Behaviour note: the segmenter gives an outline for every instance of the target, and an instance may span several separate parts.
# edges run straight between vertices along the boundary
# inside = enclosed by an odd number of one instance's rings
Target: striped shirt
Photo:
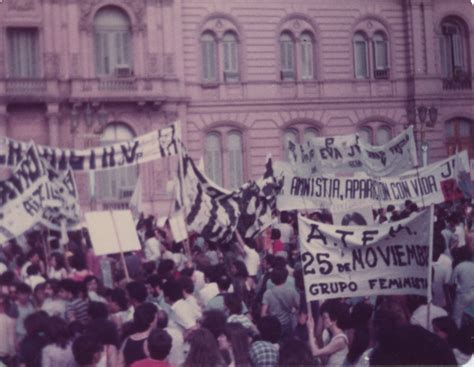
[[[68,303],[66,307],[66,312],[67,318],[69,322],[76,320],[84,324],[88,321],[89,316],[88,315],[88,308],[89,304],[88,300],[80,298],[76,298]]]

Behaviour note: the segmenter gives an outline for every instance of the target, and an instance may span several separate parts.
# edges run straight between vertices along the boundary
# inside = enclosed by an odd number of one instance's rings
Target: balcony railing
[[[45,93],[47,90],[47,80],[29,79],[15,79],[13,80],[7,80],[6,83],[5,89],[8,94],[25,96],[38,94],[41,93]]]
[[[137,91],[137,82],[134,78],[128,79],[115,78],[113,79],[99,79],[98,90],[103,91],[125,91],[130,90]]]
[[[388,68],[386,69],[378,69],[374,70],[374,78],[377,79],[388,79],[389,77],[389,70]]]
[[[461,71],[457,71],[453,77],[443,79],[443,89],[448,90],[457,90],[472,89],[472,78],[470,73],[465,72]]]

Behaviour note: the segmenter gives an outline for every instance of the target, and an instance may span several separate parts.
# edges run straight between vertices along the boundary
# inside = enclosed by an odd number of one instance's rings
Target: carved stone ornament
[[[91,14],[92,10],[96,8],[99,4],[108,5],[109,3],[105,0],[80,0],[79,4],[80,8],[80,12],[79,27],[81,31],[85,31],[89,33],[93,31],[93,25],[91,19]],[[122,3],[130,8],[133,12],[136,20],[136,24],[132,24],[132,28],[134,32],[136,31],[141,32],[146,31],[146,26],[144,22],[145,13],[146,9],[146,0],[122,0],[118,3]]]
[[[293,28],[295,29],[299,29],[300,27],[300,22],[297,20],[296,19],[293,23]]]
[[[34,9],[34,0],[8,0],[8,8],[9,10],[20,11],[30,11]]]

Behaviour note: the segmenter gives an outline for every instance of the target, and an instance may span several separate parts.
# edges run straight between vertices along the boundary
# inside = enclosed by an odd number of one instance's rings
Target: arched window
[[[281,80],[295,80],[295,65],[294,61],[295,57],[294,52],[294,42],[292,37],[289,33],[285,32],[280,35],[279,44],[280,42],[280,53],[281,75]]]
[[[224,80],[227,82],[235,82],[239,80],[239,72],[238,65],[239,67],[238,52],[238,44],[237,37],[234,32],[225,32],[222,43],[223,51],[223,58]]]
[[[354,70],[356,78],[361,79],[368,78],[368,53],[367,40],[364,34],[358,31],[354,36],[353,42],[354,46]]]
[[[301,79],[305,80],[309,80],[314,79],[314,56],[313,39],[310,33],[304,32],[301,36],[300,40],[301,52]]]
[[[373,37],[374,67],[374,78],[378,79],[388,78],[389,63],[388,54],[388,44],[387,39],[384,33],[380,32],[376,32]]]
[[[461,118],[457,118],[446,122],[445,127],[447,147],[448,151],[448,155],[454,154],[457,150],[460,152],[467,149],[470,159],[474,159],[474,125],[473,121],[467,119]]]
[[[95,40],[96,71],[97,75],[108,75],[127,76],[131,75],[132,66],[131,37],[131,26],[129,18],[125,12],[115,7],[106,7],[99,10],[95,16],[94,20]]]
[[[206,175],[212,180],[219,185],[223,186],[222,173],[222,149],[221,138],[220,134],[214,132],[210,132],[206,137],[205,142],[205,167]]]
[[[9,65],[9,77],[14,78],[37,78],[39,75],[39,43],[38,30],[34,28],[9,28],[7,30]]]
[[[312,138],[316,138],[318,135],[318,131],[314,128],[306,128],[304,131],[304,137],[303,142],[305,143],[311,141]]]
[[[217,81],[217,55],[216,40],[214,36],[211,32],[204,32],[201,37],[201,43],[202,65],[202,77],[205,82],[213,82]]]
[[[369,126],[363,126],[358,129],[358,133],[361,140],[366,143],[373,145],[379,146],[384,144],[388,142],[392,139],[392,132],[391,128],[383,124],[374,123]]]
[[[229,179],[229,188],[237,188],[241,186],[244,182],[243,177],[243,151],[242,136],[240,132],[234,130],[229,132],[227,136],[228,165]]]
[[[288,161],[289,161],[290,153],[289,146],[289,142],[291,142],[294,144],[298,144],[299,142],[299,132],[298,130],[293,128],[289,128],[284,131],[284,137],[283,135],[284,145],[284,158]]]
[[[128,203],[137,183],[138,175],[138,166],[134,166],[130,167],[113,169],[104,171],[98,171],[96,177],[98,198],[106,201],[123,202]],[[112,123],[106,127],[101,136],[100,141],[100,145],[105,146],[110,145],[130,140],[134,138],[134,134],[129,127],[122,123]]]
[[[440,39],[442,75],[447,78],[457,78],[462,77],[467,70],[467,60],[465,60],[465,48],[467,48],[467,43],[465,39],[463,29],[460,24],[454,21],[446,21],[442,23],[441,29],[442,33]]]

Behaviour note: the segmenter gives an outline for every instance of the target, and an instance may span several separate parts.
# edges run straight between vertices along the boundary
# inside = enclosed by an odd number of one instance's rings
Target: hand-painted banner
[[[83,150],[62,149],[58,148],[43,146],[37,146],[40,157],[47,160],[55,170],[66,170],[70,168],[74,171],[97,171],[130,166],[147,162],[169,156],[177,154],[177,149],[178,143],[181,139],[181,131],[180,122],[178,121],[171,126],[145,134],[129,141],[114,144],[106,146]],[[3,138],[0,144],[0,166],[4,166],[15,167],[22,159],[28,147],[27,143],[17,141],[7,138]]]
[[[208,178],[199,170],[190,157],[186,156],[183,159],[183,178],[178,191],[178,205],[185,211],[188,230],[201,234],[207,241],[218,244],[230,243],[234,237],[234,232],[238,230],[243,239],[252,239],[271,223],[276,213],[276,198],[277,184],[274,178],[271,159],[267,160],[265,175],[260,180],[247,182],[238,190],[230,191],[218,186]]]
[[[429,287],[430,244],[433,219],[432,209],[427,209],[399,222],[372,226],[337,226],[319,223],[300,216],[298,222],[300,246],[307,301],[336,298],[378,295],[397,295],[406,294],[427,295]]]
[[[295,144],[289,140],[288,147],[290,154],[290,161],[294,166],[295,174],[304,176],[322,173],[342,173],[346,174],[364,171],[370,176],[380,177],[398,175],[417,166],[416,146],[412,127],[409,128],[382,146],[374,146],[363,142],[357,134],[341,136],[312,138],[304,144]]]
[[[459,188],[465,186],[460,179],[469,181],[467,152],[462,152],[455,156],[416,170],[411,170],[398,177],[385,177],[373,178],[363,173],[353,177],[336,177],[332,175],[297,176],[292,166],[285,162],[274,162],[275,177],[283,179],[282,189],[277,196],[277,206],[279,210],[330,209],[337,211],[347,210],[362,206],[385,207],[390,204],[400,206],[407,200],[411,200],[421,207],[457,199],[462,193]],[[456,163],[463,165],[461,169],[456,169]]]

